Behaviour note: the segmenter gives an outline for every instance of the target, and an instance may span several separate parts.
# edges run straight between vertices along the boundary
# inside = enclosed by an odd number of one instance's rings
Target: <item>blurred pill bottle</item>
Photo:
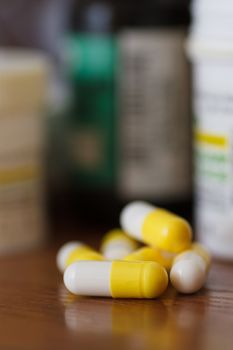
[[[10,252],[27,249],[40,245],[45,239],[44,193],[43,174],[43,156],[44,142],[43,123],[45,110],[46,86],[48,71],[48,63],[46,57],[34,51],[19,49],[7,49],[1,48],[0,53],[0,253]]]
[[[66,194],[69,181],[67,181],[66,160],[63,147],[65,135],[64,121],[66,112],[66,105],[69,93],[63,72],[63,45],[64,37],[69,21],[70,7],[74,0],[42,0],[38,1],[26,0],[20,0],[14,1],[2,0],[0,14],[0,47],[12,47],[33,49],[43,51],[49,58],[51,65],[49,75],[49,85],[48,89],[49,97],[49,102],[46,108],[46,117],[45,125],[46,133],[45,166],[46,172],[45,176],[46,188],[46,207],[50,223],[53,224],[64,212],[66,205]]]
[[[70,37],[68,53],[70,80],[73,87],[73,101],[68,124],[69,133],[68,142],[72,176],[77,192],[77,201],[79,205],[79,212],[105,220],[115,213],[117,218],[119,208],[127,201],[141,198],[180,212],[186,213],[190,210],[191,188],[191,128],[189,108],[189,80],[188,67],[183,47],[186,30],[189,21],[187,1],[145,1],[141,4],[131,0],[122,1],[80,0],[73,9],[73,25]]]
[[[233,136],[233,8],[233,3],[229,0],[218,1],[214,0],[195,0],[192,5],[193,20],[187,47],[188,54],[193,63],[193,81],[194,135],[195,163],[195,217],[198,239],[217,257],[225,259],[233,259]]]
[[[122,20],[121,29],[118,36],[119,52],[119,62],[117,78],[118,92],[118,140],[119,150],[118,181],[117,188],[120,198],[125,200],[142,198],[177,211],[183,214],[187,214],[190,208],[191,190],[191,131],[189,77],[189,67],[185,56],[184,43],[189,22],[188,1],[184,0],[146,0],[139,4],[131,0],[126,0],[121,6]]]

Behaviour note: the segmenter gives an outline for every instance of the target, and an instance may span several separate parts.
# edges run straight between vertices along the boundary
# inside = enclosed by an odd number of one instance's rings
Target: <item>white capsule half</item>
[[[110,231],[103,237],[100,249],[102,254],[106,259],[113,260],[118,260],[123,258],[128,255],[132,252],[137,249],[138,245],[138,243],[134,240],[126,235],[125,232],[120,229],[114,229]]]
[[[78,241],[70,241],[72,242],[65,243],[59,250],[56,257],[56,263],[58,268],[61,273],[63,273],[66,267],[66,262],[69,255],[77,248],[84,246],[84,244]]]
[[[113,242],[111,244],[110,242],[108,246],[105,250],[103,255],[104,255],[106,259],[113,260],[123,259],[126,256],[131,252],[132,252],[132,249],[124,244]]]
[[[170,272],[170,277],[171,283],[176,290],[182,293],[189,294],[197,292],[198,290],[202,288],[205,282],[207,275],[207,271],[208,269],[206,261],[200,256],[194,252],[188,251],[178,255],[173,264],[172,268]]]
[[[102,263],[87,261],[79,261],[68,266],[64,274],[64,283],[67,289],[72,293],[76,295],[93,296],[111,297],[110,283],[110,279],[112,263],[111,261]]]
[[[125,206],[120,215],[120,224],[124,231],[128,233],[131,236],[139,240],[140,241],[142,240],[143,234],[142,228],[145,220],[148,215],[156,209],[156,208],[149,204],[145,202],[139,201],[135,201]]]

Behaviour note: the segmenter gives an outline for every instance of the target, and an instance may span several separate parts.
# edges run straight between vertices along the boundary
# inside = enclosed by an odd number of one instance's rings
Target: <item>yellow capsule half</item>
[[[168,276],[166,270],[159,264],[155,262],[133,262],[115,261],[112,263],[111,276],[111,293],[112,297],[117,298],[154,298],[158,297],[166,290],[168,283]]]
[[[74,262],[82,260],[92,260],[101,261],[105,260],[103,256],[99,253],[91,248],[87,246],[84,246],[77,248],[71,252],[67,258],[66,263],[66,267],[73,263]]]
[[[104,260],[104,257],[99,253],[94,250],[83,243],[79,241],[72,241],[64,244],[59,250],[56,257],[57,266],[59,270],[63,273],[66,267],[72,263],[79,260]]]
[[[154,247],[142,247],[125,257],[124,260],[129,261],[154,261],[158,263],[168,270],[171,268],[173,260],[175,255],[174,254],[162,251]]]

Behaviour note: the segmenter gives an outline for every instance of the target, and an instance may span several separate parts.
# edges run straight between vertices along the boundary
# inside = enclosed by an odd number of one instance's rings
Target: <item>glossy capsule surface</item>
[[[70,241],[72,242],[65,243],[59,250],[57,254],[56,260],[58,269],[63,273],[66,267],[70,265],[72,263],[76,261],[83,260],[104,260],[104,257],[99,253],[90,247],[81,242],[77,241]]]
[[[165,268],[168,270],[171,268],[174,257],[174,254],[165,252],[153,247],[142,247],[126,256],[123,260],[130,261],[154,261],[160,264]]]
[[[174,260],[170,273],[170,277],[171,283],[176,290],[182,293],[187,294],[193,293],[197,291],[202,288],[206,280],[210,262],[210,256],[205,248],[201,246],[194,246],[193,249],[188,250],[178,255]]]
[[[172,253],[179,253],[189,248],[191,244],[192,234],[191,228],[188,222],[182,218],[165,210],[155,207],[145,202],[132,202],[123,209],[120,216],[120,221],[122,229],[134,238],[147,244]]]
[[[166,271],[162,266],[155,262],[139,262],[117,261],[80,261],[74,263],[67,267],[64,274],[64,283],[67,289],[73,294],[87,296],[97,296],[119,298],[155,298],[161,295],[167,287],[168,281],[168,276]]]

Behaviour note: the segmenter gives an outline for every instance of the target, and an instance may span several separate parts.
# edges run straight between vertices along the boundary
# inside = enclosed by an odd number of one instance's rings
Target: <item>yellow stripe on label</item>
[[[41,167],[37,166],[26,166],[22,167],[18,167],[10,169],[0,169],[0,185],[4,185],[16,183],[24,181],[32,180],[38,178],[38,177],[41,172]]]
[[[195,131],[195,141],[198,143],[203,143],[209,145],[215,146],[221,148],[228,148],[229,146],[229,141],[227,137],[225,136],[217,135],[206,133],[204,133],[200,131]]]

